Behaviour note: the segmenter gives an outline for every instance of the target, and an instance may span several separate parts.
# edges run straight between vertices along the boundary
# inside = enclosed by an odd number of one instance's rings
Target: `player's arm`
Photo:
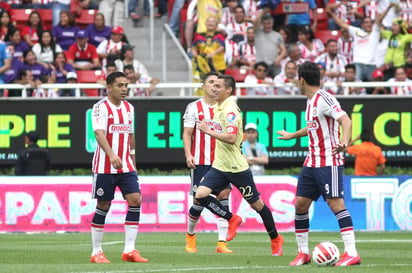
[[[288,140],[301,137],[306,136],[308,135],[307,128],[308,127],[305,127],[293,133],[290,133],[284,130],[280,130],[276,132],[276,133],[280,135],[277,139]]]
[[[114,152],[111,147],[106,138],[105,131],[102,129],[98,129],[93,132],[95,132],[95,136],[98,144],[109,158],[111,163],[114,168],[122,168],[122,161],[120,157],[114,153]]]
[[[337,120],[342,128],[342,135],[341,142],[334,148],[332,152],[334,155],[344,151],[349,145],[350,143],[352,131],[352,123],[350,119],[347,114],[346,114],[341,117]]]
[[[191,151],[192,143],[192,136],[194,129],[195,128],[188,127],[184,127],[183,134],[183,142],[184,150],[186,161],[187,167],[193,169],[195,168],[193,155],[192,155]]]
[[[136,166],[135,147],[135,137],[133,133],[129,133],[130,152],[130,155],[133,162],[134,166]]]
[[[219,133],[214,131],[209,128],[204,120],[197,122],[197,128],[198,126],[199,130],[206,134],[207,134],[216,139],[229,144],[235,144],[237,135],[237,132],[227,133]]]

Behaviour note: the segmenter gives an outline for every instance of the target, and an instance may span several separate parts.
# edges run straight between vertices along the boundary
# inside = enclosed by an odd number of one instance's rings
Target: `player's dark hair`
[[[264,62],[263,61],[255,63],[254,68],[256,71],[259,66],[264,67],[267,71],[268,67],[268,65]]]
[[[315,38],[314,32],[312,30],[309,25],[305,25],[298,28],[298,33],[308,36],[308,40],[313,41]]]
[[[298,75],[299,79],[303,78],[308,85],[313,86],[320,86],[320,71],[319,66],[315,63],[307,61],[306,61],[298,67]]]
[[[218,76],[218,79],[223,79],[224,81],[224,85],[226,89],[228,88],[232,88],[231,96],[232,95],[235,93],[236,89],[236,83],[235,79],[232,76],[228,75],[222,74]]]
[[[240,4],[238,5],[234,8],[234,10],[238,9],[242,9],[243,13],[245,13],[245,8],[243,7],[244,6]]]
[[[129,70],[133,70],[134,72],[134,68],[133,65],[128,65],[124,66],[123,72],[124,71]]]
[[[353,69],[356,73],[356,66],[353,64],[347,64],[345,67],[345,71],[349,70],[347,69]]]
[[[362,141],[370,141],[368,142],[372,141],[372,135],[370,131],[366,129],[363,129],[363,130],[360,137]]]
[[[333,43],[331,42],[337,43],[337,40],[335,39],[330,39],[326,42],[326,46],[327,46],[331,43]]]
[[[116,79],[122,77],[126,78],[125,74],[123,72],[117,71],[115,72],[114,72],[108,75],[106,80],[106,84],[108,85],[112,85]]]
[[[206,83],[207,79],[211,76],[216,76],[220,75],[218,73],[214,71],[211,71],[209,72],[204,75],[203,74],[202,82],[205,83]]]

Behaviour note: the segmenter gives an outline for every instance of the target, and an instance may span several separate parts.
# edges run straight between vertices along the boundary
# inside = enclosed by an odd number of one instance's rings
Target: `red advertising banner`
[[[0,176],[0,232],[89,232],[91,220],[95,209],[96,201],[91,199],[92,177],[10,177]],[[190,184],[189,177],[183,176],[160,176],[158,177],[141,177],[140,180],[143,199],[139,231],[144,232],[185,232],[187,225],[187,212],[191,205],[193,198],[190,194]],[[291,176],[264,176],[255,178],[261,197],[273,213],[277,227],[281,231],[292,231],[294,224],[294,204],[297,179]],[[238,190],[234,189],[231,196],[231,210],[242,216],[244,223],[240,226],[239,231],[264,231],[264,227],[260,217],[241,196]],[[110,212],[106,219],[105,232],[120,232],[124,230],[123,225],[128,206],[118,191],[113,201]],[[216,231],[216,217],[205,209],[197,227],[197,231]]]

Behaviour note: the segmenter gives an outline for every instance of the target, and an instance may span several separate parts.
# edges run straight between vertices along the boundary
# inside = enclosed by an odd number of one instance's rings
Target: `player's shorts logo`
[[[101,188],[99,188],[96,192],[97,195],[99,196],[103,196],[104,194],[104,190]]]

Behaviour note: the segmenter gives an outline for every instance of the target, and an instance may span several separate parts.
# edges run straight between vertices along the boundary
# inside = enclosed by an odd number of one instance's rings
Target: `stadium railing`
[[[342,85],[344,91],[342,95],[349,95],[349,88],[354,87],[361,87],[365,88],[378,87],[397,87],[408,86],[412,87],[412,81],[407,82],[344,82]],[[156,85],[156,89],[179,89],[178,96],[182,97],[189,96],[193,96],[193,91],[201,87],[201,83],[179,82],[167,82],[165,83],[160,83]],[[75,97],[83,97],[82,94],[81,89],[103,89],[107,88],[103,85],[95,83],[78,83],[76,84],[42,84],[40,88],[47,89],[76,89]],[[27,92],[23,92],[32,87],[28,85],[12,84],[0,84],[0,90],[20,90],[22,99],[27,97]],[[265,84],[255,84],[239,82],[235,85],[237,86],[236,95],[240,97],[242,88],[251,88],[255,87],[270,86]],[[128,84],[129,89],[136,88],[148,88],[151,84]],[[336,87],[336,85],[332,83],[328,83],[324,86],[329,88]],[[274,85],[274,87],[278,87],[291,86],[290,82],[283,85]],[[301,95],[299,94],[290,94],[293,95]],[[1,99],[5,97],[0,97]]]

